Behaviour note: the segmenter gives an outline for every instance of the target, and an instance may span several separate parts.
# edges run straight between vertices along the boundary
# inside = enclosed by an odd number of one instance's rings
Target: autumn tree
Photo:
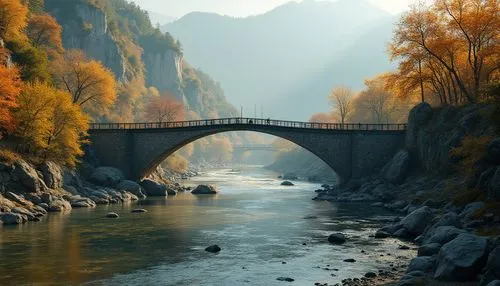
[[[333,89],[329,97],[330,104],[331,104],[334,110],[334,114],[340,118],[342,124],[344,124],[348,118],[352,111],[352,105],[354,94],[351,88],[344,86],[338,86]]]
[[[311,116],[309,120],[309,122],[318,123],[336,123],[339,121],[337,117],[333,114],[324,112],[319,112],[321,113],[316,113]]]
[[[0,38],[7,40],[11,40],[21,38],[23,37],[23,30],[27,24],[28,6],[22,4],[20,0],[0,0]]]
[[[430,5],[420,4],[413,6],[411,10],[403,15],[394,32],[394,37],[390,47],[391,59],[399,61],[399,71],[395,76],[404,79],[395,83],[406,86],[410,89],[419,88],[422,98],[425,93],[424,89],[429,89],[439,96],[441,102],[454,104],[477,101],[482,87],[492,81],[500,66],[499,56],[500,50],[498,38],[498,32],[500,28],[499,9],[498,0],[436,0]]]
[[[73,50],[66,53],[65,56],[59,59],[54,63],[52,72],[56,84],[58,88],[65,90],[71,94],[73,103],[77,104],[84,110],[94,115],[106,112],[111,105],[116,101],[116,82],[113,73],[99,62],[92,60],[88,60],[82,52]]]
[[[35,47],[42,47],[46,49],[52,49],[58,51],[62,51],[63,49],[61,33],[62,35],[62,28],[56,20],[55,18],[46,13],[42,13],[40,14],[35,14],[31,16],[28,22],[27,30],[26,32],[29,38],[32,42]]]
[[[15,135],[23,139],[21,149],[23,152],[29,152],[46,160],[51,160],[67,164],[69,166],[74,166],[78,161],[78,157],[83,154],[81,147],[86,141],[84,137],[88,128],[88,118],[81,110],[79,105],[73,103],[69,93],[56,89],[45,83],[38,82],[26,84],[18,98],[18,106],[15,110],[14,117],[18,125]]]
[[[17,98],[21,90],[21,82],[19,74],[18,69],[14,67],[12,68],[8,68],[4,65],[0,64],[0,132],[0,139],[2,134],[2,131],[11,132],[15,129],[15,123],[12,116],[12,109],[17,107]]]
[[[49,64],[48,57],[46,52],[33,46],[28,41],[14,40],[7,43],[7,47],[11,52],[10,54],[13,62],[19,67],[22,80],[31,82],[38,81],[46,82],[51,81],[51,77],[49,69]]]
[[[168,93],[162,96],[152,98],[148,104],[145,109],[145,119],[152,122],[170,122],[179,121],[184,119],[184,107],[183,103],[179,102],[172,94]]]

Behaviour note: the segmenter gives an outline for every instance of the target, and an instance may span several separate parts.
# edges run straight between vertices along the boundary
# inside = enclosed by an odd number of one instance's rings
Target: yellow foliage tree
[[[85,137],[88,127],[88,117],[83,113],[78,105],[73,103],[69,93],[54,88],[45,83],[36,82],[25,85],[18,99],[18,107],[15,112],[14,116],[18,124],[16,131],[16,135],[23,139],[23,143],[24,150],[41,157],[45,160],[51,160],[67,164],[69,166],[74,167],[78,161],[78,157],[84,154],[81,147],[86,141]]]
[[[71,94],[72,102],[80,106],[84,110],[94,116],[103,115],[116,100],[116,82],[113,73],[99,62],[86,59],[85,55],[80,51],[69,51],[61,58],[54,62],[52,71],[55,82],[58,88],[65,90]]]
[[[0,38],[6,40],[10,40],[24,38],[23,30],[27,24],[28,6],[22,4],[20,0],[0,0]]]
[[[333,89],[329,97],[330,103],[334,109],[334,115],[339,117],[342,124],[344,124],[348,119],[352,111],[353,105],[352,106],[353,101],[354,93],[350,87],[344,86],[338,86]]]

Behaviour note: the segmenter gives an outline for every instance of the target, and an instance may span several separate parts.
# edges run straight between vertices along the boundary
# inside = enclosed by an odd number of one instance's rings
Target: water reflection
[[[219,181],[221,193],[210,196],[196,196],[189,193],[179,193],[176,197],[150,199],[138,203],[110,206],[102,206],[95,209],[76,209],[66,214],[53,214],[45,218],[43,222],[0,229],[0,280],[2,285],[16,285],[20,282],[53,285],[81,284],[90,281],[92,285],[215,285],[240,285],[247,280],[253,281],[251,285],[267,285],[277,277],[287,274],[297,276],[297,284],[309,282],[323,276],[332,279],[328,273],[310,269],[316,263],[324,261],[339,261],[348,256],[359,255],[359,249],[353,250],[351,245],[334,248],[325,242],[325,236],[332,231],[341,230],[352,236],[363,237],[355,244],[370,245],[374,249],[391,247],[374,243],[366,239],[374,224],[385,216],[379,210],[352,205],[335,206],[329,203],[311,201],[316,184],[300,183],[291,188],[283,188],[275,178],[275,174],[252,170],[249,174],[237,174],[220,171],[196,179],[195,183]],[[363,272],[378,259],[378,255],[372,257],[359,257],[360,262],[339,274],[338,278],[357,272]],[[220,255],[212,256],[203,251],[204,247],[216,243],[224,247]],[[105,214],[110,211],[120,214],[120,219],[106,219]],[[130,213],[133,208],[146,208],[148,213]],[[282,259],[289,261],[285,266],[281,264]],[[314,219],[303,219],[307,216],[318,217]]]

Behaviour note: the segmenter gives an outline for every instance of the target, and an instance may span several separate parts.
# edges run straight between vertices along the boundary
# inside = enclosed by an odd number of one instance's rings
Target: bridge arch
[[[342,180],[367,175],[380,170],[383,166],[404,144],[405,135],[404,130],[405,125],[382,125],[334,124],[280,121],[261,119],[237,118],[164,123],[110,124],[92,124],[90,133],[91,146],[101,165],[112,166],[121,169],[128,178],[140,179],[148,174],[167,157],[184,146],[199,139],[207,136],[230,131],[251,131],[263,133],[289,140],[314,154],[334,170]]]
[[[258,131],[247,128],[239,128],[241,129],[221,130],[212,130],[209,132],[193,135],[193,137],[187,136],[186,137],[185,141],[176,142],[174,146],[165,146],[165,150],[163,152],[148,163],[146,168],[139,174],[141,178],[148,176],[165,160],[171,155],[185,146],[198,140],[210,136],[229,132],[248,131],[270,135],[287,140],[308,151],[313,154],[319,159],[329,166],[334,172],[345,178],[351,174],[341,173],[337,170],[343,164],[348,164],[348,162],[343,162],[339,159],[330,162],[326,161],[326,157],[321,154],[315,153],[320,151],[321,148],[314,148],[313,144],[307,144],[306,140],[301,140],[292,135],[286,137],[286,132],[273,132],[268,130],[260,130]],[[280,133],[280,135],[276,134]]]

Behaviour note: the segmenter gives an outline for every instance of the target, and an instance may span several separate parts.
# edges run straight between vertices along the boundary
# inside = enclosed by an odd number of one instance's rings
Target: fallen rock
[[[90,181],[96,184],[97,185],[105,187],[111,187],[115,186],[121,181],[124,179],[123,173],[119,170],[115,168],[111,167],[97,167],[93,172],[90,177]]]
[[[431,244],[426,244],[419,247],[418,250],[418,256],[432,256],[439,253],[441,246],[441,244],[439,243],[429,243]]]
[[[117,213],[113,212],[110,212],[106,214],[106,217],[109,218],[119,218],[119,215]]]
[[[167,196],[167,186],[163,184],[149,179],[144,179],[146,180],[141,181],[140,185],[141,185],[145,192],[147,196],[160,196],[162,197]]]
[[[293,186],[295,185],[291,182],[289,181],[285,181],[281,183],[281,186]]]
[[[133,181],[127,180],[123,180],[114,187],[118,191],[123,191],[131,193],[142,199],[146,198],[145,193],[144,195],[145,192],[142,186],[137,183]]]
[[[425,206],[412,212],[401,221],[402,226],[411,236],[415,237],[423,233],[426,228],[431,222],[434,216],[432,211],[429,207]]]
[[[222,249],[217,245],[213,245],[208,247],[207,248],[206,246],[205,251],[212,253],[217,253],[221,251]]]
[[[383,177],[391,183],[394,184],[401,184],[405,180],[411,165],[410,158],[410,153],[406,150],[400,150],[382,170]]]
[[[413,259],[410,263],[407,269],[408,273],[416,271],[421,271],[425,273],[430,272],[433,270],[436,261],[434,257],[426,256],[421,256]]]
[[[463,233],[466,233],[466,231],[462,229],[459,229],[453,226],[439,226],[433,231],[433,235],[423,241],[427,244],[438,243],[442,245],[454,239],[459,235]]]
[[[369,272],[365,273],[364,277],[369,278],[373,278],[377,276],[377,274],[373,272]]]
[[[63,173],[59,165],[53,162],[48,161],[43,163],[38,167],[42,175],[44,181],[47,186],[48,187],[52,189],[57,189],[62,188],[63,184]]]
[[[449,281],[465,281],[474,280],[482,268],[486,263],[488,242],[486,238],[467,233],[464,233],[459,235],[454,239],[443,246],[439,252],[437,260],[438,264],[433,277],[438,280]]]
[[[12,225],[21,224],[25,221],[22,216],[21,214],[15,213],[1,213],[0,215],[0,219],[3,223],[5,225]]]
[[[344,234],[340,233],[337,233],[329,235],[328,240],[331,244],[334,244],[338,245],[342,244],[346,242],[346,238]]]
[[[53,212],[62,212],[71,210],[72,208],[70,203],[62,199],[56,199],[49,203],[48,205],[48,211]]]
[[[41,188],[41,180],[38,176],[37,171],[31,165],[26,162],[22,160],[18,160],[14,165],[14,169],[12,175],[14,181],[19,181],[23,188],[21,191],[29,193],[36,193],[40,192]]]
[[[217,194],[217,191],[215,187],[211,185],[198,185],[192,192],[192,194]]]

